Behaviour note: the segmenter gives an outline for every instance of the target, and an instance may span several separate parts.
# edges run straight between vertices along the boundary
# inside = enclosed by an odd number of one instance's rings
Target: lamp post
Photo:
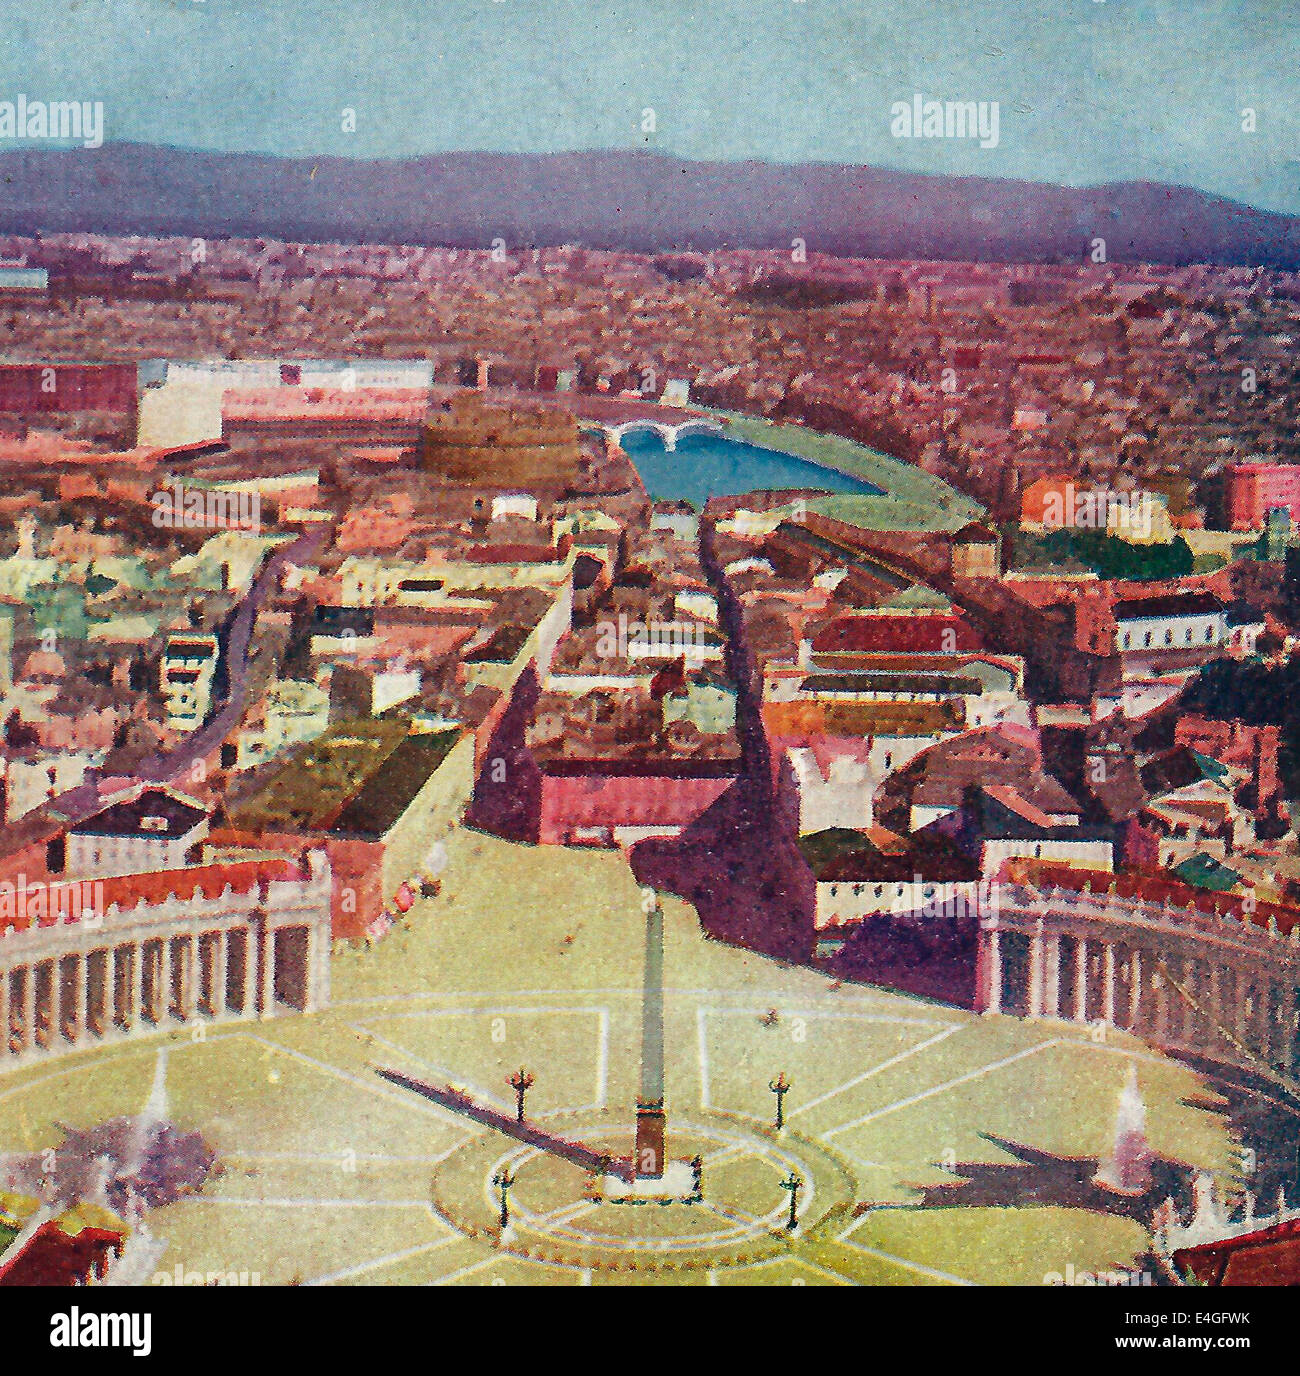
[[[786,1231],[794,1231],[798,1228],[797,1211],[798,1194],[804,1183],[803,1178],[792,1170],[789,1175],[780,1182],[780,1187],[788,1191],[790,1196],[790,1205]]]
[[[778,1132],[782,1130],[785,1122],[784,1115],[784,1099],[792,1085],[782,1071],[776,1079],[769,1082],[769,1087],[776,1097],[776,1104],[775,1127]]]
[[[492,1184],[497,1187],[500,1195],[499,1222],[503,1233],[509,1226],[509,1215],[508,1192],[515,1182],[515,1177],[506,1166],[493,1174]]]
[[[518,1071],[507,1078],[507,1083],[514,1089],[516,1098],[517,1122],[522,1123],[525,1117],[525,1096],[528,1090],[534,1083],[534,1076],[521,1067]]]

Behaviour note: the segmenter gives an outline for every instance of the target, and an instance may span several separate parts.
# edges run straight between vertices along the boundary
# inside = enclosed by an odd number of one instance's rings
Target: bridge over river
[[[658,420],[647,417],[639,416],[621,421],[582,421],[583,428],[598,429],[615,442],[621,443],[625,436],[634,433],[653,433],[661,439],[667,452],[675,452],[680,438],[689,434],[709,435],[719,438],[725,437],[725,431],[720,423],[704,417],[679,420]]]

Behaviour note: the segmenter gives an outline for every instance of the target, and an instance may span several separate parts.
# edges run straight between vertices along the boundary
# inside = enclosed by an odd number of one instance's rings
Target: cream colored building
[[[283,861],[213,866],[161,876],[131,877],[79,885],[92,896],[69,921],[0,930],[0,1070],[77,1050],[196,1024],[264,1019],[289,1011],[314,1012],[329,1005],[331,874],[324,852],[315,851],[304,877],[275,877],[293,868]]]
[[[324,733],[329,724],[329,693],[317,684],[301,680],[282,680],[270,686],[263,703],[261,725],[240,731],[236,769],[252,768],[266,761],[285,748],[312,740]]]

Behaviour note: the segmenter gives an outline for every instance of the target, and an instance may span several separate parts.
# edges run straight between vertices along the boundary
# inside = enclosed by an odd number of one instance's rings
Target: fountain
[[[1152,1186],[1152,1155],[1145,1133],[1145,1109],[1138,1087],[1136,1067],[1130,1064],[1125,1084],[1119,1096],[1114,1139],[1110,1154],[1101,1162],[1093,1180],[1093,1184],[1114,1194],[1135,1197],[1146,1193]]]

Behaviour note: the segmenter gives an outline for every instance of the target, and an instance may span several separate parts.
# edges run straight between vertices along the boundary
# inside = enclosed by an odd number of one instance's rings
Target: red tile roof
[[[172,896],[185,900],[218,897],[228,886],[236,893],[247,893],[265,883],[299,880],[305,877],[303,870],[289,858],[277,858],[228,862],[182,869],[108,878],[103,881],[105,905],[131,906],[143,899],[149,903],[159,903]]]
[[[1025,859],[1016,859],[1004,866],[1001,877],[1004,881],[1028,883],[1039,889],[1054,887],[1082,892],[1087,889],[1096,894],[1113,893],[1118,897],[1181,910],[1194,909],[1205,916],[1230,916],[1266,929],[1272,917],[1280,934],[1289,935],[1293,926],[1300,925],[1300,909],[1284,905],[1255,901],[1252,908],[1247,897],[1201,890],[1174,879],[1165,872],[1130,871],[1117,874],[1084,870]]]
[[[182,901],[217,898],[229,887],[234,893],[247,894],[270,882],[305,879],[303,869],[287,857],[239,861],[97,879],[53,878],[47,882],[34,880],[15,887],[8,905],[14,915],[0,918],[0,928],[27,929],[31,924],[24,912],[44,889],[46,911],[36,925],[58,926],[60,914],[73,921],[93,903],[94,916],[102,917],[109,907],[131,908],[143,901],[150,906],[161,904],[173,897]],[[80,906],[72,903],[73,891],[80,889]]]
[[[978,635],[961,617],[951,614],[873,613],[865,615],[840,616],[822,627],[811,642],[814,653],[855,653],[889,651],[938,652],[974,651],[982,648]]]

